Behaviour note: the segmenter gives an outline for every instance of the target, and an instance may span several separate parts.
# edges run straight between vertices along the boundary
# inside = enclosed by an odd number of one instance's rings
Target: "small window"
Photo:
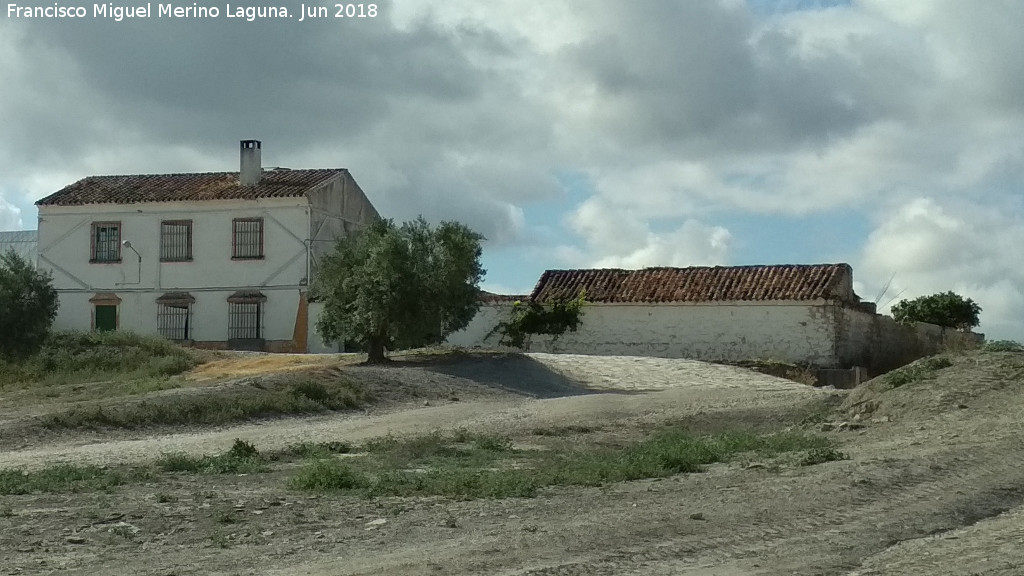
[[[233,219],[233,233],[232,240],[233,248],[232,257],[236,259],[259,259],[264,257],[263,219],[259,218]]]
[[[230,302],[229,307],[229,339],[262,339],[262,302]]]
[[[96,222],[92,224],[91,247],[91,262],[121,262],[121,226],[119,222]]]
[[[172,221],[162,221],[161,226],[161,261],[168,262],[192,261],[192,220],[174,220]]]

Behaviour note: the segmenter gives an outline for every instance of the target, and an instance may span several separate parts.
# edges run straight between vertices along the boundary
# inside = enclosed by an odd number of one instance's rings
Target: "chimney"
[[[240,143],[240,164],[239,183],[243,186],[255,186],[260,182],[262,173],[261,158],[261,142],[258,140],[242,140]]]

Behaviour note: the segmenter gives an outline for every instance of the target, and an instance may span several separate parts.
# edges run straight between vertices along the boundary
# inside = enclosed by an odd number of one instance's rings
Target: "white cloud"
[[[648,219],[640,217],[634,211],[596,199],[585,201],[567,220],[569,227],[584,240],[585,249],[562,246],[558,253],[569,265],[581,267],[640,268],[654,266],[681,266],[723,264],[728,258],[731,235],[725,228],[707,225],[694,219],[662,219],[661,228],[669,230],[656,232],[651,228]]]
[[[21,210],[4,200],[0,194],[0,231],[15,230],[19,230],[23,228],[23,224],[21,216]]]
[[[876,290],[893,277],[886,299],[900,293],[899,300],[951,290],[974,300],[983,308],[981,329],[994,337],[1024,340],[1024,330],[1019,320],[1024,312],[1024,273],[1019,264],[1019,246],[1024,246],[1024,216],[1009,206],[981,206],[963,202],[941,201],[931,198],[917,198],[897,207],[881,221],[870,235],[857,270],[859,281]]]
[[[863,0],[826,9],[805,9],[807,1],[767,15],[753,12],[742,1],[664,2],[658,0],[524,3],[511,0],[401,0],[383,3],[383,17],[356,25],[250,26],[81,23],[0,21],[0,126],[0,191],[30,225],[30,202],[86,174],[234,169],[237,139],[262,138],[266,163],[294,167],[347,166],[383,213],[394,218],[460,219],[490,238],[492,245],[531,251],[539,267],[600,265],[637,266],[727,262],[745,230],[716,227],[724,214],[752,222],[751,213],[788,216],[847,211],[877,223],[871,238],[850,238],[850,252],[863,247],[865,286],[880,286],[894,270],[907,294],[953,283],[986,295],[986,323],[1014,310],[1019,275],[1008,265],[1009,241],[1019,241],[1024,208],[1013,200],[1024,186],[1024,58],[1024,4],[1008,0],[972,4],[956,0]],[[526,220],[531,203],[552,203],[563,195],[554,174],[574,173],[593,185],[594,197],[578,199],[565,216],[568,240],[553,232],[552,248],[538,248],[539,225]]]

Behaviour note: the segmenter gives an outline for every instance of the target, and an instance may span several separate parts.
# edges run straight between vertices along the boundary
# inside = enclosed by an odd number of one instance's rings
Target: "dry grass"
[[[265,355],[253,355],[221,357],[201,365],[186,374],[187,379],[193,381],[204,381],[305,370],[312,368],[356,364],[364,360],[363,355],[349,354],[269,354]]]

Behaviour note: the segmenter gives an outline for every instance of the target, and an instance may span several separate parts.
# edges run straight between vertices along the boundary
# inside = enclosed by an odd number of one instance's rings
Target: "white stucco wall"
[[[235,291],[231,290],[195,290],[190,292],[196,301],[192,306],[191,328],[192,340],[202,342],[223,342],[228,339],[229,309],[227,298]],[[289,340],[293,338],[300,297],[299,290],[261,290],[267,298],[263,310],[263,339],[268,340]],[[158,335],[157,321],[158,305],[155,300],[160,294],[149,292],[131,292],[117,291],[116,295],[121,299],[118,309],[118,330]],[[60,294],[60,307],[53,328],[60,329],[89,330],[92,325],[92,314],[93,306],[89,301],[93,294],[78,291]]]
[[[340,343],[334,342],[327,342],[322,339],[316,331],[316,322],[324,307],[323,303],[317,302],[310,302],[309,305],[308,318],[309,318],[307,334],[307,351],[314,354],[333,353],[342,352]]]
[[[711,303],[668,305],[633,305],[589,304],[584,307],[583,323],[576,333],[569,332],[557,338],[531,336],[529,351],[537,352],[674,357],[729,361],[759,359],[830,366],[836,363],[834,317],[831,307],[824,303],[729,303],[723,304]],[[483,338],[503,315],[497,306],[484,307],[467,329],[449,338],[448,344],[462,346],[494,345],[491,341],[484,342]]]
[[[460,347],[496,347],[501,335],[495,334],[488,336],[499,322],[508,319],[512,305],[511,303],[502,303],[500,304],[486,304],[482,306],[469,324],[464,329],[449,335],[445,342],[446,345]]]
[[[148,203],[128,205],[40,206],[38,267],[51,271],[61,300],[55,328],[87,330],[92,327],[90,298],[100,292],[114,292],[122,301],[119,313],[120,329],[149,333],[157,333],[156,298],[165,293],[184,291],[197,298],[193,308],[193,339],[199,341],[223,341],[228,338],[227,297],[239,289],[257,289],[267,296],[264,315],[265,340],[291,340],[294,333],[300,290],[306,290],[309,211],[305,198],[214,201],[187,203]],[[90,263],[92,222],[120,221],[122,240],[128,240],[142,256],[141,268],[135,252],[122,246],[120,263]],[[189,262],[160,262],[160,224],[162,220],[192,220],[193,260]],[[264,219],[264,259],[255,260],[232,260],[232,218],[260,217]]]

